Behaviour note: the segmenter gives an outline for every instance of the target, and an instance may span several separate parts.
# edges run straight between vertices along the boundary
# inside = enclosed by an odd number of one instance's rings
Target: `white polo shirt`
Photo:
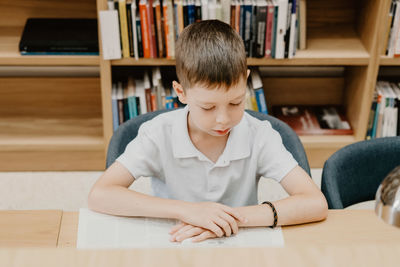
[[[194,147],[188,134],[187,123],[188,108],[181,109],[161,114],[153,119],[142,124],[136,138],[129,143],[124,153],[117,159],[136,179],[142,176],[148,176],[152,178],[152,187],[155,196],[194,202],[212,201],[235,207],[253,205],[257,205],[257,191],[258,181],[261,176],[274,179],[279,182],[285,175],[297,165],[296,161],[283,145],[282,140],[278,132],[274,130],[268,121],[261,121],[245,113],[240,123],[231,130],[225,149],[215,164]]]

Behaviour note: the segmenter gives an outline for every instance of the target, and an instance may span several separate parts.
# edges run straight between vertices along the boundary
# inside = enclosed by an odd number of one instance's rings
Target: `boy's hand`
[[[229,236],[233,233],[237,233],[238,229],[237,220],[238,220],[244,223],[247,221],[241,214],[232,208],[228,206],[221,204],[212,202],[190,203],[186,202],[182,208],[181,213],[180,220],[188,224],[209,230],[214,233],[217,237],[221,237],[224,235]]]
[[[173,227],[170,232],[171,235],[170,240],[172,242],[181,242],[186,239],[191,238],[192,238],[192,242],[200,242],[205,240],[208,239],[217,237],[214,233],[206,229],[199,227],[194,226],[184,223],[180,223]]]

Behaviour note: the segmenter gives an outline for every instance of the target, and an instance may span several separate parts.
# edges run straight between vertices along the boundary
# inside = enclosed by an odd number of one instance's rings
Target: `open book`
[[[169,230],[177,223],[175,220],[146,218],[119,217],[94,212],[87,209],[80,209],[79,218],[77,248],[84,249],[104,249],[127,248],[159,248],[202,247],[284,247],[284,241],[281,228],[279,227],[272,229],[268,227],[240,228],[238,234],[232,236],[206,240],[198,243],[194,243],[189,239],[179,243],[169,241]]]

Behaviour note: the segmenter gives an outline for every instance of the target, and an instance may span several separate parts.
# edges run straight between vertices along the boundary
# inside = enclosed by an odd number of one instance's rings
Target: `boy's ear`
[[[173,88],[174,90],[179,99],[180,102],[184,104],[188,104],[186,102],[186,96],[182,86],[176,81],[174,81],[172,82]]]
[[[247,69],[247,79],[249,77],[250,73],[250,69]]]

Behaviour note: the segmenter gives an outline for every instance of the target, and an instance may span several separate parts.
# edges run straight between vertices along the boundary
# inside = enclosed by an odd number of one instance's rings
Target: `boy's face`
[[[244,108],[246,89],[246,80],[241,79],[239,83],[233,86],[227,91],[224,89],[210,89],[197,85],[183,91],[179,83],[174,82],[173,86],[181,102],[188,105],[189,110],[188,123],[190,133],[205,134],[216,137],[222,137],[227,135],[233,127],[241,121],[244,112]]]

